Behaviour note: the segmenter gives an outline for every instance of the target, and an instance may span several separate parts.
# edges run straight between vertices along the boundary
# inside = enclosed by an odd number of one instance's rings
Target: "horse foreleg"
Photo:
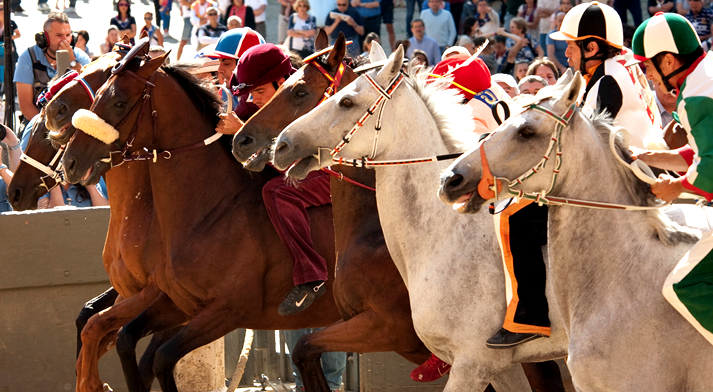
[[[75,324],[77,328],[77,357],[78,359],[82,347],[81,332],[88,321],[91,317],[99,312],[108,308],[114,304],[118,296],[118,292],[112,287],[103,293],[87,302],[82,309],[75,321]]]
[[[550,361],[535,363],[523,363],[521,364],[531,387],[534,392],[565,392],[565,388],[563,382],[559,365],[554,361],[550,360]]]
[[[206,307],[185,325],[180,331],[157,350],[154,361],[154,372],[161,386],[162,392],[178,392],[173,374],[176,363],[187,354],[200,347],[210,343],[223,336],[237,327],[234,318],[240,312],[228,307],[222,302],[215,301]]]
[[[179,325],[187,320],[188,316],[177,307],[165,293],[161,293],[154,301],[135,318],[124,326],[119,333],[117,341],[117,352],[120,358],[128,390],[132,392],[144,392],[150,390],[150,385],[153,379],[153,374],[146,375],[149,379],[145,379],[137,364],[136,355],[136,345],[140,339],[156,331],[160,332]],[[156,349],[167,340],[156,334],[152,340],[152,344],[147,350],[148,360],[153,358]]]
[[[394,351],[405,353],[411,358],[421,363],[429,358],[430,353],[415,335],[411,337],[401,331],[397,331],[392,324],[386,322],[377,314],[370,310],[359,314],[346,321],[341,321],[324,329],[302,336],[299,340],[292,354],[293,361],[299,369],[306,391],[321,391],[326,392],[330,391],[323,373],[320,362],[321,354],[325,352],[371,352]]]
[[[158,296],[159,292],[155,286],[147,286],[140,292],[91,317],[82,331],[81,338],[83,345],[77,365],[77,392],[101,392],[103,384],[99,378],[98,361],[103,350],[101,343],[105,336],[111,332],[117,330],[135,317]]]
[[[168,330],[155,333],[141,358],[139,364],[139,371],[144,385],[147,390],[150,390],[155,378],[153,370],[153,364],[156,350],[176,334],[183,326],[179,326]]]
[[[499,392],[506,392],[510,391],[514,392],[523,391],[531,391],[530,385],[520,364],[513,364],[493,377],[492,384],[495,390]]]

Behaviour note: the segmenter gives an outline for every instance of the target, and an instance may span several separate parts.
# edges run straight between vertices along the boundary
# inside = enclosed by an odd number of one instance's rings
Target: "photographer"
[[[39,113],[39,109],[36,105],[37,97],[46,88],[48,83],[57,73],[57,50],[64,50],[68,51],[71,67],[77,71],[90,62],[90,58],[82,50],[73,47],[75,39],[66,14],[59,12],[51,12],[43,26],[43,32],[36,34],[35,38],[36,44],[26,50],[20,55],[14,75],[14,81],[16,85],[20,109],[24,117],[23,126],[33,117]],[[67,70],[59,70],[63,73]]]

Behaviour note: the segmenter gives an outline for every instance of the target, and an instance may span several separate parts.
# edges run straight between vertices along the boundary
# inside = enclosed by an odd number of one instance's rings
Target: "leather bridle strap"
[[[339,66],[333,77],[328,73],[326,69],[319,64],[319,62],[313,59],[307,63],[317,68],[320,72],[330,83],[326,89],[321,100],[318,102],[317,106],[336,93],[341,84],[341,81],[345,71],[346,67],[342,61]]]
[[[56,153],[48,165],[43,164],[31,157],[27,155],[23,152],[20,158],[20,160],[26,163],[45,174],[46,175],[41,177],[42,185],[49,191],[59,184],[66,184],[63,172],[60,165],[57,165],[55,169],[51,168],[57,164],[64,152],[66,146],[61,146]],[[48,186],[45,180],[48,178],[54,180],[54,184],[52,186]]]

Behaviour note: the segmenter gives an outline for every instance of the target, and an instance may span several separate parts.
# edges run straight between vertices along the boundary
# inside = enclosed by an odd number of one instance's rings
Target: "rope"
[[[245,329],[245,337],[243,347],[237,364],[230,383],[228,387],[227,392],[235,392],[239,385],[241,379],[244,372],[251,348],[253,341],[254,333],[252,329]]]

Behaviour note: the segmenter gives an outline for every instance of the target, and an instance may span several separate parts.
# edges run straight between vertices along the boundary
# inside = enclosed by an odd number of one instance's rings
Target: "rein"
[[[478,185],[478,194],[485,200],[495,199],[497,202],[500,191],[506,187],[509,194],[517,198],[535,201],[539,205],[558,205],[582,207],[597,209],[636,210],[653,210],[665,207],[668,203],[656,206],[637,206],[560,197],[548,195],[554,189],[561,167],[563,154],[561,144],[561,138],[562,130],[570,125],[571,120],[577,108],[577,104],[572,104],[564,114],[560,116],[537,104],[531,104],[525,110],[538,110],[554,119],[556,123],[546,152],[540,162],[515,179],[511,181],[506,178],[493,176],[483,147],[489,137],[480,142],[478,149],[480,153],[483,170],[483,175]],[[521,190],[514,189],[514,187],[521,184],[545,167],[553,156],[554,160],[552,171],[552,176],[549,189],[538,192],[525,192]],[[613,151],[617,158],[638,176],[637,171],[628,165]],[[611,132],[615,139],[617,132]],[[614,139],[610,137],[610,145]]]

